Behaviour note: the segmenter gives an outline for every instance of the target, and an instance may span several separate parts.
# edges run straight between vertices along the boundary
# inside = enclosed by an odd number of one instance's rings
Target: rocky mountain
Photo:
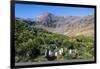
[[[46,13],[42,14],[34,18],[26,19],[15,18],[17,19],[15,20],[19,20],[27,23],[33,27],[42,28],[46,29],[51,32],[62,34],[70,36],[86,35],[93,35],[94,33],[94,15],[90,15],[82,17],[74,16],[57,16],[51,13]]]

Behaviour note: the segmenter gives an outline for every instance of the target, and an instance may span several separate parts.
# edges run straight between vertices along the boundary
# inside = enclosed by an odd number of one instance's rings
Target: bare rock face
[[[41,25],[45,27],[55,27],[54,21],[55,23],[56,19],[55,20],[56,16],[51,13],[46,13],[44,14],[43,14],[39,16],[38,16],[35,18],[39,26],[40,25]]]
[[[28,23],[29,25],[30,23],[32,27],[42,28],[46,29],[51,32],[55,33],[62,34],[69,36],[73,36],[84,35],[93,35],[94,33],[94,15],[90,15],[82,17],[74,16],[55,16],[54,14],[50,13],[43,13],[45,14],[41,14],[41,15],[31,19],[22,20]]]

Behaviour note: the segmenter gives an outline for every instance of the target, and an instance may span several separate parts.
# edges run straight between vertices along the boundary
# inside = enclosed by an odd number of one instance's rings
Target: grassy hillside
[[[21,23],[23,22],[16,21],[15,26],[15,52],[16,50],[15,55],[16,55],[15,57],[15,61],[18,62],[33,62],[48,61],[45,57],[44,55],[46,48],[48,48],[52,50],[53,51],[60,50],[58,49],[62,48],[64,49],[64,53],[63,56],[58,56],[56,60],[60,60],[75,59],[89,59],[93,58],[94,54],[94,43],[93,45],[94,40],[92,36],[84,36],[70,37],[63,35],[50,32],[46,31],[48,30],[37,28],[33,28],[26,24],[27,23]],[[69,54],[69,49],[71,48],[76,49],[77,51],[77,53]]]

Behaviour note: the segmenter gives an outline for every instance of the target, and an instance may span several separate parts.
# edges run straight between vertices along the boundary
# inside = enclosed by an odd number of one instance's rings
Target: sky
[[[15,17],[24,18],[33,18],[40,15],[44,13],[53,13],[54,15],[61,16],[85,16],[94,14],[94,8],[90,8],[76,7],[69,7],[65,6],[67,7],[61,6],[52,6],[42,5],[28,4],[16,4],[15,7]]]

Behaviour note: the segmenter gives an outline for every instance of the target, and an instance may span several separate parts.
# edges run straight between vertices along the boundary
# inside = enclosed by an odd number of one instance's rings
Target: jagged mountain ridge
[[[42,14],[34,18],[28,19],[22,19],[18,18],[20,19],[16,18],[16,19],[27,23],[31,25],[32,27],[43,28],[48,30],[48,31],[60,34],[62,34],[70,36],[86,35],[93,35],[94,33],[94,15],[90,15],[82,17],[76,16],[57,16],[51,13],[45,13],[43,14]]]

